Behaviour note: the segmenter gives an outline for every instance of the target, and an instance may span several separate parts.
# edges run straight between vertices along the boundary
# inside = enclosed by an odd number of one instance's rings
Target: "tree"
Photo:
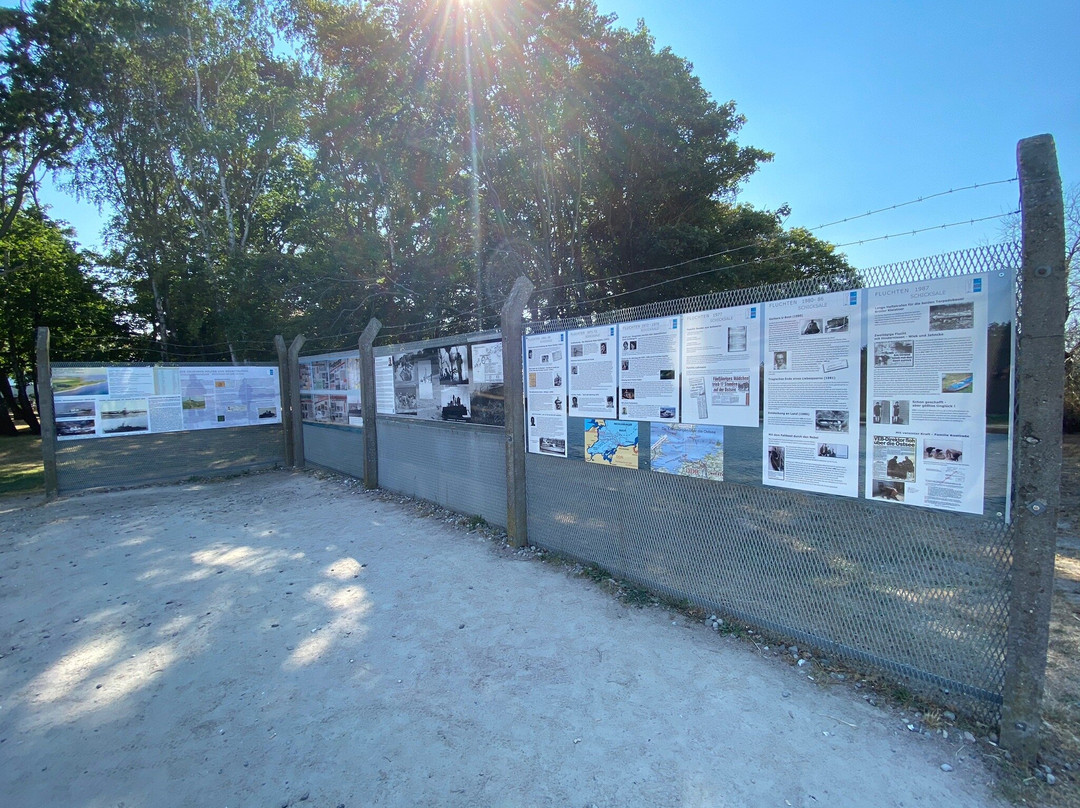
[[[5,301],[0,313],[0,395],[4,399],[0,411],[0,434],[15,434],[13,417],[30,425],[32,433],[41,431],[26,391],[36,378],[36,329],[44,325],[51,329],[52,358],[62,360],[99,360],[109,358],[131,358],[126,330],[120,323],[118,305],[104,293],[102,281],[92,275],[92,256],[76,251],[67,232],[35,206],[18,212],[0,244],[4,272],[0,277],[0,297]],[[8,378],[15,379],[15,388],[11,389]]]
[[[0,239],[7,234],[27,199],[34,198],[41,171],[55,171],[68,165],[68,156],[79,142],[93,113],[90,90],[100,79],[100,64],[95,58],[101,38],[99,22],[103,5],[89,0],[37,0],[29,10],[0,8],[0,36],[3,40],[0,55]]]

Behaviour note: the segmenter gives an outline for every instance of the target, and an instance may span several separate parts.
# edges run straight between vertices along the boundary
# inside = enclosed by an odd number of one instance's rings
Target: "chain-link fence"
[[[599,566],[623,578],[823,651],[904,677],[914,687],[991,718],[1002,702],[1012,539],[1007,519],[1010,479],[1011,350],[1016,310],[1014,279],[1020,252],[1014,245],[999,245],[864,271],[855,278],[809,278],[796,282],[722,292],[526,327],[532,334],[631,321],[838,291],[982,272],[988,276],[988,386],[984,515],[976,516],[844,497],[802,493],[762,485],[762,428],[724,427],[724,482],[713,482],[659,473],[647,473],[530,454],[527,461],[528,535],[532,544]],[[568,418],[568,458],[583,458],[585,419]],[[639,469],[649,469],[649,447],[644,439],[639,443]],[[866,427],[860,430],[859,458],[866,458]]]

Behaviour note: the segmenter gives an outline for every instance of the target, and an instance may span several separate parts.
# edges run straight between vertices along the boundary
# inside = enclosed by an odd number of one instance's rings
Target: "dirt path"
[[[896,714],[868,704],[851,687],[824,688],[795,668],[661,608],[630,608],[562,569],[498,552],[485,538],[333,481],[277,472],[209,484],[162,487],[73,498],[42,507],[0,502],[0,795],[11,806],[328,806],[841,806],[995,806],[975,747],[905,730]]]

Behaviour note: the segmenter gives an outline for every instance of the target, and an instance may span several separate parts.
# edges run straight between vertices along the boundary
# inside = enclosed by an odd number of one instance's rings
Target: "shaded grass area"
[[[0,437],[0,496],[11,494],[23,494],[44,490],[44,476],[40,437],[24,433],[14,437]]]

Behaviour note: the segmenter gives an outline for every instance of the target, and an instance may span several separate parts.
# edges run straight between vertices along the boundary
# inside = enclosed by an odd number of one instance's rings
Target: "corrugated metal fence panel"
[[[854,659],[959,696],[977,713],[994,713],[1003,685],[1011,538],[1001,520],[913,508],[901,509],[872,502],[629,470],[530,454],[527,459],[528,535],[533,544],[600,566],[616,575],[841,656]]]
[[[304,422],[304,453],[306,461],[327,469],[346,474],[363,479],[363,459],[364,455],[363,432],[361,428]]]
[[[489,524],[506,527],[505,435],[503,429],[473,425],[409,420],[396,418],[378,418],[379,487],[434,502],[457,512],[482,516]]]
[[[57,449],[57,471],[60,491],[64,493],[104,487],[117,487],[183,480],[192,477],[217,476],[270,467],[284,463],[284,433],[281,424],[112,437],[59,442]]]

